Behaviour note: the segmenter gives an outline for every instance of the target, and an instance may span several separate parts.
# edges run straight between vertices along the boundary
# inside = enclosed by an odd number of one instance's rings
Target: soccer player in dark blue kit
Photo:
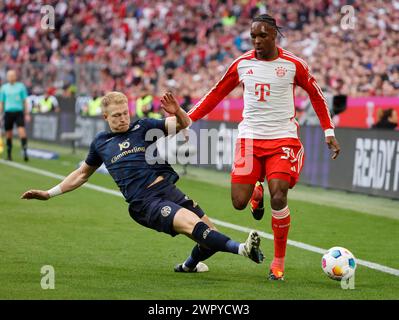
[[[143,119],[130,124],[128,101],[125,95],[119,92],[110,92],[101,101],[104,119],[108,122],[110,130],[97,134],[91,145],[87,158],[80,167],[65,178],[61,183],[47,191],[41,190],[29,190],[22,195],[21,199],[33,199],[46,200],[57,195],[74,190],[84,184],[103,162],[129,204],[129,213],[135,221],[146,227],[175,236],[182,233],[197,242],[190,255],[184,263],[175,266],[175,272],[203,272],[208,271],[208,267],[202,262],[218,251],[228,252],[245,256],[260,264],[263,260],[263,254],[259,248],[260,238],[256,231],[251,231],[245,243],[236,242],[218,231],[199,206],[178,189],[175,184],[179,177],[168,163],[158,161],[154,163],[154,154],[147,154],[150,146],[154,143],[154,139],[149,137],[159,136],[158,132],[162,131],[163,135],[174,134],[190,125],[191,121],[185,111],[181,109],[177,101],[171,93],[166,93],[161,100],[161,107],[172,116],[162,119]]]

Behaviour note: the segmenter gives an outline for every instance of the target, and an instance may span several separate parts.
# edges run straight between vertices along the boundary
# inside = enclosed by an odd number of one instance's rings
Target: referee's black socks
[[[6,139],[7,153],[7,159],[9,160],[13,159],[11,158],[12,150],[12,139],[8,138]]]
[[[21,145],[23,150],[24,156],[24,160],[27,161],[28,161],[27,148],[27,138],[25,137],[26,138],[21,138]]]
[[[21,145],[23,149],[24,153],[26,153],[27,149],[27,138],[21,138]]]

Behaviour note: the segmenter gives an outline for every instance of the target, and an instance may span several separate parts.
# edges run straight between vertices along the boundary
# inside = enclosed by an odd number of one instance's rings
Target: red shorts
[[[302,144],[299,139],[291,138],[275,139],[271,140],[251,139],[242,138],[237,140],[235,150],[235,158],[233,168],[231,174],[231,183],[254,184],[258,181],[264,181],[265,175],[268,182],[270,179],[280,179],[288,181],[291,189],[297,183],[303,165],[304,155],[304,149]]]

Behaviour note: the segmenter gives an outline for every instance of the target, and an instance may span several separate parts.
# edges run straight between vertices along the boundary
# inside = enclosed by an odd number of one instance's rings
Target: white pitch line
[[[360,259],[356,258],[357,263],[359,264],[375,270],[394,275],[399,277],[399,270],[375,263]],[[295,247],[320,254],[324,254],[328,250],[321,248],[317,247],[300,242],[291,240],[287,240],[287,244]],[[211,221],[218,225],[222,226],[238,231],[246,232],[247,233],[254,229],[252,229],[215,219],[211,219]],[[259,235],[267,239],[272,240],[274,239],[272,234],[267,233],[259,230],[255,230],[259,233]]]
[[[11,162],[0,159],[0,163],[23,170],[41,175],[57,179],[62,180],[66,177],[65,176],[56,174],[48,171],[46,170],[39,169],[18,163],[14,162]],[[105,193],[106,193],[118,196],[123,197],[123,196],[119,191],[106,188],[89,183],[86,183],[82,186],[84,187]]]
[[[0,163],[9,166],[30,172],[49,177],[62,180],[66,176],[55,174],[46,170],[39,169],[18,163],[14,162],[11,162],[0,159]],[[379,271],[397,276],[399,276],[399,270],[375,263],[359,259],[356,259],[358,264]],[[301,249],[313,252],[320,254],[324,254],[327,250],[322,248],[317,247],[300,242],[291,240],[288,240],[287,244]],[[121,197],[124,196],[118,191],[88,183],[86,183],[82,186],[84,187],[101,192]],[[229,228],[238,231],[246,232],[247,233],[254,229],[252,229],[245,227],[222,221],[217,219],[211,219],[215,224]],[[260,236],[273,241],[273,235],[259,230],[257,230]]]

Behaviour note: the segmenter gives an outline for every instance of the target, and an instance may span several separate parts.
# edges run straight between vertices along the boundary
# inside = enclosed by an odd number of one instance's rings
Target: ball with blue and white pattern
[[[341,280],[346,280],[354,276],[357,265],[354,255],[346,248],[336,246],[331,248],[323,255],[321,263],[322,263],[322,268],[325,274],[332,279],[340,281]]]

